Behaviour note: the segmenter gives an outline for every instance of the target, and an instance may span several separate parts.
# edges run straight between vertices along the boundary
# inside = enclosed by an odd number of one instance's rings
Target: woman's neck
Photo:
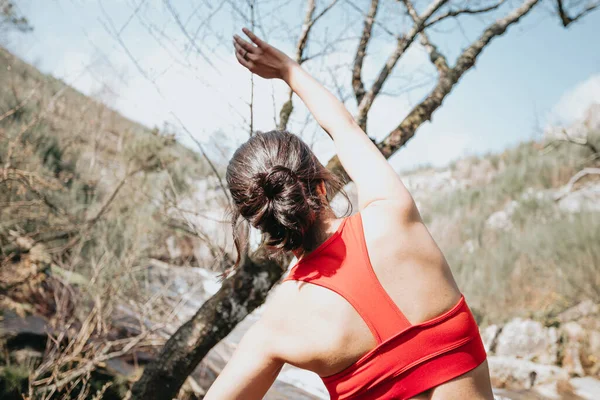
[[[304,247],[293,251],[293,253],[297,259],[300,259],[315,249],[332,235],[337,229],[340,222],[331,208],[327,207],[319,215],[311,228],[307,234],[311,238]]]

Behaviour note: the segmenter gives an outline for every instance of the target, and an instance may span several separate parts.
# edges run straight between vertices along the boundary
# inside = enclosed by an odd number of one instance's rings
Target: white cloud
[[[567,124],[582,118],[584,113],[591,104],[596,103],[600,103],[600,73],[592,76],[577,85],[563,94],[556,105],[552,109],[551,114],[548,119],[550,124]]]

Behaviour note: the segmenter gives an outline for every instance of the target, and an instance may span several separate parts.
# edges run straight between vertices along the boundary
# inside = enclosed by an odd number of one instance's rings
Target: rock
[[[593,182],[583,186],[578,190],[566,194],[560,199],[558,203],[560,210],[570,213],[576,213],[584,211],[600,212],[600,182]]]
[[[586,334],[585,330],[581,325],[574,321],[570,321],[562,325],[561,328],[562,331],[565,335],[566,339],[570,342],[581,342],[585,338]]]
[[[588,340],[587,345],[584,350],[585,350],[585,362],[590,369],[593,369],[590,373],[597,376],[600,372],[600,332],[595,330],[588,332]]]
[[[541,395],[544,399],[551,400],[559,400],[563,398],[559,391],[559,386],[557,382],[548,383],[536,386],[534,390],[536,393]]]
[[[454,173],[449,169],[438,171],[431,169],[427,169],[408,174],[402,173],[404,183],[411,192],[414,195],[418,197],[421,195],[427,195],[431,193],[440,193],[467,187],[470,185],[470,181],[462,178],[460,173]]]
[[[492,229],[497,230],[507,230],[511,229],[513,225],[511,219],[512,216],[518,207],[518,202],[513,200],[502,210],[497,211],[491,214],[486,221],[486,226]]]
[[[568,371],[571,376],[584,376],[585,374],[581,359],[582,356],[581,351],[582,345],[586,338],[586,333],[582,326],[576,322],[571,321],[561,326],[561,332],[563,344],[562,356],[561,363],[562,367]]]
[[[570,380],[570,383],[576,395],[577,395],[584,399],[595,400],[600,399],[600,380],[595,379],[591,377],[584,377],[580,378],[574,378]]]
[[[511,400],[511,398],[503,396],[494,392],[494,400]]]
[[[497,340],[498,336],[502,330],[500,326],[496,325],[490,325],[485,328],[481,333],[481,335],[485,349],[488,354],[494,353],[497,344]]]
[[[463,159],[458,160],[454,163],[452,177],[455,181],[463,184],[463,187],[479,186],[489,184],[496,175],[497,171],[492,162],[487,158],[468,157]]]
[[[560,330],[563,343],[562,358],[561,360],[564,366],[572,375],[579,376],[600,374],[600,306],[592,301],[586,300],[568,309],[557,316],[557,319],[561,324]]]
[[[545,365],[513,357],[499,356],[488,356],[488,362],[493,386],[499,388],[505,388],[517,390],[522,389],[530,389],[537,385],[541,385],[567,379],[569,376],[566,370],[556,366],[550,365]]]
[[[26,345],[34,349],[43,350],[46,344],[48,331],[51,331],[47,322],[43,317],[37,316],[27,316],[22,318],[11,312],[6,312],[0,322],[0,339],[5,340],[8,347],[12,347],[13,342],[19,347]]]
[[[562,362],[562,367],[572,376],[582,376],[586,375],[581,362],[580,343],[570,343],[565,346],[563,353]]]
[[[495,387],[493,391],[494,395],[494,400],[548,400],[541,397],[533,390],[521,390],[515,391],[504,389],[497,389]]]
[[[499,356],[505,356],[516,357],[544,364],[557,364],[558,342],[559,336],[556,327],[546,328],[539,322],[527,319],[516,318],[505,325],[502,330],[497,339],[497,344],[495,354]]]

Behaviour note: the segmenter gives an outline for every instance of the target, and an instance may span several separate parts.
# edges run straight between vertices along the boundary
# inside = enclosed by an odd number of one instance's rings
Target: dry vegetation
[[[29,398],[63,398],[122,397],[124,389],[99,372],[108,360],[138,350],[163,344],[165,337],[153,334],[171,321],[178,302],[164,294],[168,290],[152,285],[147,266],[149,257],[165,256],[164,245],[166,237],[199,239],[176,214],[177,197],[189,193],[193,182],[207,175],[208,168],[198,155],[178,144],[173,135],[158,129],[150,130],[131,121],[51,77],[44,75],[0,48],[0,223],[0,305],[3,313],[42,315],[52,329],[41,359],[35,353],[20,360],[9,354],[11,343],[4,343],[4,356],[0,356],[0,371],[3,376],[0,397],[26,392]],[[115,327],[115,316],[129,317],[129,328]]]
[[[600,301],[600,216],[598,212],[567,213],[560,210],[555,199],[558,188],[566,184],[578,171],[593,164],[592,150],[588,147],[569,144],[544,148],[540,143],[525,143],[500,154],[462,160],[451,165],[452,176],[471,183],[442,195],[426,196],[420,200],[424,217],[436,239],[444,251],[463,290],[483,322],[500,322],[515,316],[530,316],[541,319],[548,319],[565,308],[585,299]],[[508,208],[515,200],[509,217],[510,225],[503,229],[494,229],[486,222],[493,213]],[[592,133],[589,141],[600,142],[600,135]]]

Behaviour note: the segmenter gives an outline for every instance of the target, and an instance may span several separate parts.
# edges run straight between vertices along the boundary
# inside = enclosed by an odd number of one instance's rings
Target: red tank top
[[[452,309],[433,319],[414,325],[409,322],[381,285],[371,265],[364,237],[361,215],[357,213],[343,220],[337,231],[315,250],[299,261],[284,280],[302,281],[318,285],[334,291],[347,300],[356,310],[368,326],[377,341],[377,346],[353,364],[340,372],[322,379],[332,399],[373,400],[407,399],[474,369],[487,358],[476,322],[463,296]]]

